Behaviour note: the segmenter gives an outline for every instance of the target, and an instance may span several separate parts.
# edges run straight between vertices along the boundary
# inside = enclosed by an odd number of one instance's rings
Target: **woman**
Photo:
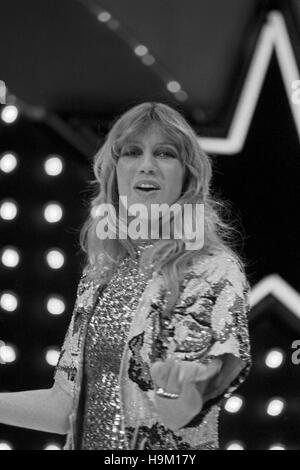
[[[94,166],[96,193],[92,201],[91,215],[82,229],[81,244],[88,257],[78,288],[76,303],[55,373],[53,389],[47,391],[25,392],[18,394],[0,394],[0,421],[10,424],[68,434],[65,449],[218,449],[218,418],[220,403],[245,379],[250,367],[250,355],[247,319],[249,288],[241,262],[226,241],[227,228],[218,216],[216,203],[210,196],[211,165],[208,157],[199,146],[196,135],[182,116],[170,107],[159,103],[144,103],[131,109],[116,122],[95,159]],[[150,211],[157,204],[165,204],[170,208],[175,202],[182,209],[188,204],[195,208],[197,204],[204,204],[204,238],[201,246],[188,247],[190,224],[183,224],[182,237],[175,236],[175,227],[184,212],[165,212],[164,216],[154,217]],[[105,236],[102,210],[104,203],[114,209],[117,216],[109,219]],[[20,411],[19,420],[6,412],[1,420],[4,403]],[[144,229],[139,231],[134,217],[136,206],[146,209],[138,223]],[[54,413],[50,422],[44,423],[47,415],[42,409],[47,400]],[[21,410],[23,403],[35,410],[36,421]],[[195,209],[190,217],[190,222],[195,222]],[[171,229],[165,237],[166,224]],[[150,229],[159,228],[155,235]],[[39,405],[34,408],[33,398]]]

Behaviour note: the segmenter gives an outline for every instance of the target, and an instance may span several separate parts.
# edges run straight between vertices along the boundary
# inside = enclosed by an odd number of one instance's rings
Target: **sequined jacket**
[[[165,291],[163,278],[159,275],[153,275],[146,287],[134,314],[122,359],[119,376],[120,398],[124,431],[128,449],[211,449],[218,448],[218,416],[222,400],[228,397],[245,380],[251,365],[247,315],[249,308],[248,294],[249,286],[243,268],[234,256],[223,251],[216,254],[196,256],[191,265],[187,268],[180,286],[180,294],[171,315],[161,322]],[[150,374],[150,366],[154,361],[172,358],[206,363],[218,356],[226,358],[224,370],[216,384],[213,396],[199,413],[190,423],[176,432],[166,428],[156,410],[154,388]],[[85,266],[78,286],[76,301],[54,376],[55,383],[72,397],[73,407],[70,417],[70,426],[64,450],[76,450],[78,443],[79,404],[82,390],[84,347],[88,324],[98,297],[105,286],[102,280],[91,280],[88,274],[91,267]],[[231,365],[230,358],[238,358],[238,367]]]

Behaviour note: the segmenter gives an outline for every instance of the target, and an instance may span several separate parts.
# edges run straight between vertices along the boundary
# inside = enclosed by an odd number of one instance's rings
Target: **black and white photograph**
[[[0,0],[0,450],[101,450],[101,464],[135,465],[201,465],[201,450],[300,450],[300,221],[300,0],[47,0]]]

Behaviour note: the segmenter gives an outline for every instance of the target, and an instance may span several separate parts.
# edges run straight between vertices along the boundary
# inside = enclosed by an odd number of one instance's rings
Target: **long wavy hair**
[[[105,142],[96,154],[93,163],[93,170],[95,177],[91,182],[94,192],[90,205],[89,216],[82,227],[80,233],[80,244],[82,249],[86,254],[86,261],[92,268],[89,275],[95,278],[101,277],[107,283],[121,259],[128,253],[134,258],[136,251],[130,238],[124,239],[119,238],[102,240],[97,236],[96,229],[99,219],[97,215],[97,207],[104,203],[113,205],[118,217],[119,213],[119,197],[116,170],[118,159],[123,145],[128,139],[137,135],[141,135],[154,126],[176,145],[185,173],[181,195],[176,203],[181,205],[188,204],[204,204],[204,246],[198,250],[187,250],[183,240],[174,238],[166,239],[159,239],[150,247],[142,252],[140,260],[140,268],[150,266],[164,278],[166,299],[165,314],[171,311],[177,300],[179,293],[180,282],[188,265],[198,256],[225,250],[238,257],[233,247],[236,229],[232,223],[225,222],[221,216],[228,205],[218,199],[212,197],[210,189],[212,174],[212,166],[210,157],[204,152],[193,129],[178,111],[165,104],[154,102],[145,102],[130,109],[117,119],[107,136]]]

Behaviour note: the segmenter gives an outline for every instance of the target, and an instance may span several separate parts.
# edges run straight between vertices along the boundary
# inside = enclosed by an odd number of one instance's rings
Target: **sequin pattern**
[[[180,285],[179,297],[173,310],[166,316],[164,311],[165,293],[161,276],[151,277],[151,272],[144,274],[138,269],[138,261],[127,257],[122,261],[108,286],[100,291],[97,285],[91,284],[83,277],[80,285],[75,309],[62,351],[56,374],[57,383],[69,394],[78,397],[81,389],[81,372],[84,366],[87,378],[85,408],[81,449],[196,449],[201,450],[218,448],[218,426],[219,406],[224,397],[228,397],[247,377],[251,364],[247,314],[249,310],[248,294],[249,288],[243,269],[234,257],[224,251],[211,256],[199,254],[189,266]],[[169,357],[179,360],[188,360],[206,363],[223,354],[238,358],[242,366],[238,375],[228,380],[227,376],[218,381],[219,387],[215,395],[192,421],[174,433],[166,428],[156,410],[154,388],[150,374],[150,365],[157,360],[163,360]],[[78,401],[75,397],[73,414],[77,414]],[[85,358],[80,354],[85,343]],[[72,429],[68,436],[74,435]]]
[[[84,416],[82,446],[82,450],[119,449],[124,449],[126,445],[124,439],[124,425],[122,421],[122,412],[120,406],[120,393],[118,380],[122,355],[128,334],[133,314],[137,306],[146,285],[150,273],[141,273],[138,266],[139,259],[143,246],[137,250],[137,259],[132,259],[129,255],[123,260],[102,295],[97,304],[89,324],[87,333],[85,357],[85,367],[87,375],[87,396]]]

